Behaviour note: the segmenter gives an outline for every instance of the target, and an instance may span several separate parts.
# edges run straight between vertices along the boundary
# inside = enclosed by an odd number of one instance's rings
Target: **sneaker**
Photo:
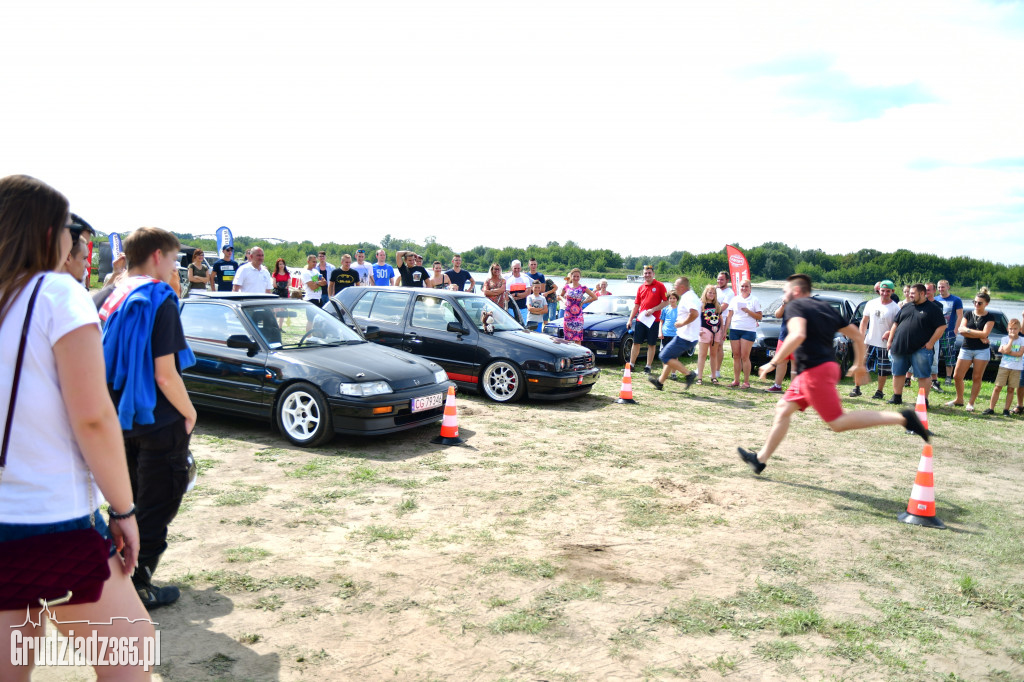
[[[757,453],[738,447],[737,450],[742,460],[749,465],[755,474],[760,474],[765,469],[766,464],[759,462],[757,458]]]
[[[893,395],[893,397],[887,401],[887,404],[898,405],[902,405],[903,403],[901,395]]]
[[[652,375],[647,377],[649,381],[658,391],[663,390],[664,387],[661,381],[655,376]]]
[[[884,400],[884,393],[880,390],[875,390],[877,391],[873,394],[872,399],[877,400]]]
[[[175,603],[180,597],[180,591],[178,587],[172,586],[156,587],[152,583],[140,584],[138,582],[135,586],[139,597],[146,609],[150,611],[157,608]]]
[[[862,393],[859,386],[855,386],[853,390],[849,393],[849,397],[859,397],[863,394]]]
[[[767,388],[765,392],[774,393],[781,393],[785,391],[782,386],[778,384],[774,384]]]
[[[932,391],[933,390],[939,392],[943,391],[942,385],[939,381],[935,380],[933,380],[931,384]]]
[[[696,379],[696,372],[692,371],[684,377],[685,386],[684,387],[684,391],[690,388]]]
[[[964,409],[968,412],[973,412],[975,411],[975,407],[973,403],[968,403]]]
[[[1002,412],[1002,416],[1008,417],[1012,415],[1008,409],[1004,409]]]
[[[992,415],[994,414],[994,410],[990,408],[986,408],[982,413],[984,415]]]
[[[947,376],[944,383],[945,386],[951,386],[953,385],[953,381],[952,377]]]
[[[644,373],[647,374],[651,374],[652,368],[651,370],[651,366],[648,365],[644,367]]]
[[[927,442],[929,442],[931,434],[924,426],[920,419],[916,414],[915,410],[905,409],[899,413],[906,419],[906,426],[907,430],[919,436]]]

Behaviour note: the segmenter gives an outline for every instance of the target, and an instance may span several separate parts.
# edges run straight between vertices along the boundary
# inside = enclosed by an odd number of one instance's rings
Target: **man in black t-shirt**
[[[214,274],[215,285],[217,291],[228,292],[232,291],[233,282],[234,276],[238,268],[238,264],[233,259],[233,247],[230,245],[225,245],[222,251],[223,256],[211,266]]]
[[[337,293],[349,287],[354,286],[358,283],[361,275],[359,271],[351,267],[352,259],[351,255],[346,253],[341,257],[341,266],[334,269],[330,276],[328,296],[332,297]]]
[[[123,240],[129,268],[126,276],[102,306],[99,317],[105,322],[103,343],[106,356],[115,358],[107,373],[109,386],[121,423],[140,536],[138,566],[132,579],[143,605],[149,610],[176,602],[181,593],[176,586],[155,587],[151,578],[167,545],[168,526],[175,517],[188,484],[190,464],[189,441],[197,416],[181,377],[182,361],[196,361],[185,340],[178,311],[177,298],[166,282],[177,275],[178,240],[172,233],[156,228],[146,227],[135,230]],[[142,347],[149,340],[149,354],[130,353],[128,349]]]
[[[900,413],[859,411],[844,413],[836,386],[840,379],[839,366],[835,359],[833,341],[836,331],[843,332],[855,345],[855,360],[849,371],[857,385],[867,383],[868,375],[865,366],[866,349],[863,336],[857,327],[843,319],[828,303],[811,297],[811,279],[805,275],[797,274],[789,277],[784,288],[786,339],[773,357],[784,358],[794,354],[797,373],[786,392],[777,403],[773,424],[766,442],[759,452],[737,447],[741,459],[758,475],[764,470],[767,461],[786,435],[793,412],[812,406],[834,432],[886,425],[897,425],[912,430],[928,442],[929,434],[913,410],[904,410]],[[759,375],[763,379],[775,369],[774,360],[760,367]]]
[[[917,377],[919,389],[924,390],[927,399],[932,383],[930,379],[935,345],[945,332],[946,324],[941,305],[927,299],[927,289],[924,284],[918,283],[911,286],[910,298],[896,314],[887,343],[892,363],[894,396],[887,402],[898,405],[902,404],[902,393],[908,370],[913,369],[913,375]]]
[[[459,291],[475,291],[475,281],[472,276],[468,271],[462,269],[462,256],[456,253],[451,260],[452,265],[452,269],[447,270],[445,273],[453,284],[457,285]]]
[[[426,269],[421,265],[417,265],[417,256],[413,251],[399,250],[396,255],[396,261],[398,265],[398,269],[401,279],[401,286],[406,287],[415,287],[422,288],[426,286],[426,281],[430,276]]]

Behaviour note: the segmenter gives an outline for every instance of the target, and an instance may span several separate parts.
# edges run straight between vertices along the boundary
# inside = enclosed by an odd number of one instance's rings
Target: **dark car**
[[[575,397],[590,392],[599,375],[592,352],[586,348],[526,330],[505,311],[480,294],[442,290],[389,287],[349,287],[332,298],[332,314],[341,315],[346,307],[369,338],[386,347],[405,350],[438,363],[461,388],[479,391],[496,402],[513,402],[525,396],[543,399],[559,399]],[[491,318],[490,329],[483,322],[485,314]]]
[[[752,347],[750,356],[752,367],[756,368],[768,362],[774,357],[781,331],[782,319],[774,317],[783,300],[778,298],[764,308],[763,316],[756,333],[756,339]],[[837,361],[840,366],[841,376],[845,376],[854,359],[853,343],[844,335],[837,332],[833,342]],[[827,302],[845,320],[855,325],[860,324],[857,312],[849,301],[840,297],[816,294],[811,297]],[[787,370],[792,374],[792,362]]]
[[[603,296],[583,309],[584,319],[584,330],[583,345],[592,350],[598,357],[617,358],[622,364],[629,360],[634,338],[629,334],[626,323],[634,306],[635,296]],[[559,338],[564,338],[563,319],[548,321],[544,327],[544,333]]]
[[[386,349],[369,342],[359,333],[310,303],[263,294],[198,291],[181,302],[181,321],[186,336],[198,362],[183,372],[186,388],[196,407],[272,420],[288,440],[300,446],[316,446],[327,442],[335,433],[382,434],[408,429],[438,421],[443,415],[443,399],[452,383],[439,365],[396,349]]]

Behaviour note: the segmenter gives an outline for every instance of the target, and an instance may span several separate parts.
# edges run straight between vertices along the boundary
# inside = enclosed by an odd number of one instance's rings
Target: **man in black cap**
[[[239,265],[233,259],[233,248],[229,243],[223,247],[222,251],[223,257],[215,262],[212,267],[217,291],[226,292],[232,291],[234,277]]]

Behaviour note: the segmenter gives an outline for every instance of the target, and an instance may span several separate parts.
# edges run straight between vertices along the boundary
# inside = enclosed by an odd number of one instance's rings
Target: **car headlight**
[[[569,370],[572,366],[572,359],[567,357],[557,358],[555,365],[556,371],[559,372]]]
[[[548,335],[557,336],[558,334],[558,326],[550,325],[543,328],[544,333]]]
[[[372,381],[374,382],[344,383],[340,384],[340,395],[362,397],[393,393],[391,386],[385,381]]]
[[[448,376],[445,370],[441,369],[436,371],[434,377],[436,383],[444,383],[448,381]]]

